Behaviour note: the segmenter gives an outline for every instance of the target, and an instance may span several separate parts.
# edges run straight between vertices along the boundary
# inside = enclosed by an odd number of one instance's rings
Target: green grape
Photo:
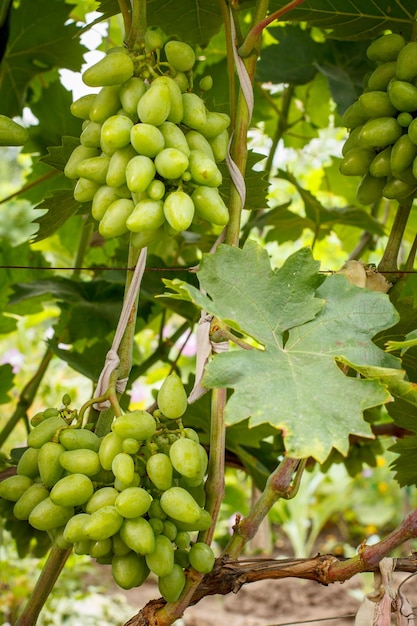
[[[164,201],[163,210],[165,218],[170,226],[177,231],[182,231],[188,229],[193,220],[195,210],[193,201],[188,194],[182,191],[175,191],[168,194]]]
[[[200,519],[202,510],[191,495],[183,488],[174,486],[163,492],[160,499],[160,504],[163,511],[172,519],[191,524],[195,523]]]
[[[50,495],[46,487],[40,483],[34,483],[24,491],[24,492],[16,502],[13,509],[13,513],[16,518],[20,520],[28,520],[30,514],[37,504],[38,504]]]
[[[208,221],[214,224],[225,225],[229,222],[229,215],[228,210],[216,188],[204,186],[198,186],[193,192],[191,197],[194,203],[195,209],[199,216]]]
[[[132,456],[125,452],[119,452],[114,458],[112,462],[112,471],[116,479],[122,483],[126,484],[130,484],[134,479],[135,470],[134,463]]]
[[[64,507],[53,503],[49,497],[47,497],[37,504],[30,513],[28,520],[30,525],[39,530],[51,530],[65,525],[74,514],[74,507]]]
[[[88,120],[91,107],[96,97],[96,94],[87,94],[82,96],[73,102],[70,106],[70,111],[74,117],[85,120]]]
[[[67,178],[74,179],[78,178],[77,171],[78,166],[84,159],[92,158],[98,156],[98,149],[94,147],[89,147],[82,145],[78,145],[72,152],[66,164],[64,169],[64,173]]]
[[[165,222],[164,207],[162,200],[153,200],[149,199],[139,201],[126,221],[126,225],[128,229],[135,233],[140,232],[143,230],[157,230]]]
[[[397,121],[400,125],[401,127],[406,128],[410,125],[414,118],[413,117],[410,112],[401,112],[397,117]]]
[[[188,532],[199,531],[203,531],[207,530],[212,527],[213,521],[211,515],[205,510],[201,508],[201,514],[199,518],[196,522],[189,523],[185,521],[179,520],[172,518],[175,523],[178,531],[184,531]],[[186,493],[190,493],[187,490]]]
[[[186,135],[186,140],[190,150],[197,150],[204,153],[214,162],[215,160],[213,150],[208,140],[199,132],[195,130],[190,130]]]
[[[123,589],[129,589],[141,586],[145,581],[149,573],[149,570],[143,557],[130,551],[130,553],[126,555],[115,555],[112,560],[112,575],[116,583]]]
[[[357,141],[362,148],[382,148],[395,142],[402,135],[402,129],[395,118],[386,116],[374,119],[371,119],[364,124]]]
[[[142,122],[137,124],[132,127],[130,135],[130,140],[132,145],[138,154],[153,158],[164,148],[165,144],[164,138],[160,130],[156,126]]]
[[[164,197],[165,193],[165,187],[164,183],[160,180],[154,179],[147,188],[146,192],[150,199],[155,200],[160,200]]]
[[[171,445],[169,452],[170,459],[175,470],[180,474],[188,478],[194,478],[198,477],[201,479],[207,468],[207,457],[204,449],[201,445],[190,439],[184,438],[180,438]]]
[[[391,158],[392,146],[389,146],[383,150],[376,155],[372,161],[369,167],[369,173],[374,177],[385,177],[391,174]]]
[[[162,48],[166,41],[167,37],[163,30],[157,26],[147,27],[145,34],[145,45],[148,50],[156,50]]]
[[[175,564],[180,566],[182,568],[180,569],[185,569],[189,567],[190,563],[189,558],[189,550],[184,548],[179,548],[174,551],[174,558]]]
[[[126,179],[128,188],[133,192],[144,192],[155,176],[156,170],[154,162],[149,157],[142,155],[137,155],[129,161],[126,167]]]
[[[200,80],[199,84],[199,88],[203,91],[207,91],[211,89],[213,85],[213,80],[212,76],[208,75],[206,75]]]
[[[88,121],[80,136],[80,144],[87,147],[100,148],[100,141],[101,131],[102,125],[96,122]]]
[[[103,154],[102,155],[82,160],[84,161],[79,162],[76,168],[76,173],[77,177],[86,179],[94,182],[100,185],[105,184],[108,169],[110,161],[110,157]]]
[[[129,487],[122,491],[118,496],[115,502],[115,506],[118,512],[124,517],[129,519],[139,517],[145,515],[149,509],[152,499],[149,493],[144,489],[140,487]]]
[[[99,472],[101,468],[99,454],[93,450],[87,449],[80,449],[76,450],[67,450],[62,453],[60,457],[60,462],[63,468],[72,473],[77,474],[84,474],[87,476],[93,476]]]
[[[83,82],[90,87],[94,87],[118,85],[124,82],[133,76],[134,70],[134,65],[132,60],[127,53],[117,51],[107,55],[102,59],[92,66],[85,70],[82,76]]]
[[[397,110],[386,91],[368,91],[359,96],[359,102],[363,107],[369,119],[387,116],[396,116]]]
[[[112,431],[121,438],[131,437],[139,441],[150,440],[156,430],[156,422],[154,417],[146,411],[138,410],[118,417],[112,424]]]
[[[178,419],[184,414],[187,408],[187,396],[180,377],[173,371],[164,381],[157,395],[157,403],[164,416],[170,419]]]
[[[123,115],[117,115],[117,114],[107,118],[102,125],[100,143],[102,150],[106,153],[112,155],[114,151],[127,146],[130,142],[130,135],[133,124],[131,119]]]
[[[222,181],[222,176],[214,160],[213,160],[203,152],[198,150],[191,150],[189,158],[189,168],[191,175],[193,181],[199,185],[203,185],[209,187],[218,187]]]
[[[180,178],[187,168],[189,163],[188,158],[182,151],[175,148],[165,148],[156,155],[154,162],[156,170],[160,176],[169,180]]]
[[[168,41],[163,48],[168,61],[176,71],[184,72],[191,70],[195,63],[195,54],[193,49],[186,43],[178,41]]]
[[[118,512],[114,505],[108,505],[100,508],[93,512],[85,525],[85,531],[88,538],[94,540],[103,540],[113,536],[121,529],[124,519]]]
[[[146,85],[142,79],[137,77],[132,77],[120,86],[119,95],[120,101],[124,110],[131,115],[137,115],[137,106],[140,99],[146,91]]]
[[[396,72],[398,79],[404,81],[410,81],[414,79],[417,74],[417,65],[416,58],[417,46],[415,41],[408,43],[402,47],[398,54]],[[398,47],[401,45],[398,42]]]
[[[142,555],[146,555],[154,551],[155,547],[155,536],[151,526],[147,520],[142,517],[138,517],[133,519],[126,519],[120,529],[120,537],[129,548],[135,552]]]
[[[119,493],[114,487],[107,486],[99,489],[95,491],[88,501],[85,506],[85,511],[89,514],[91,514],[103,507],[106,506],[114,505]]]
[[[124,438],[122,444],[123,452],[127,452],[129,454],[136,454],[140,448],[140,442],[133,438]]]
[[[374,61],[379,62],[395,61],[400,51],[405,45],[405,40],[401,35],[394,33],[390,34],[384,35],[373,41],[367,49],[367,54],[368,58]]]
[[[183,106],[183,116],[182,123],[192,129],[198,130],[203,127],[207,120],[207,113],[204,101],[196,94],[188,92],[182,94]]]
[[[158,499],[154,499],[151,503],[148,513],[149,517],[159,519],[163,521],[167,518],[167,514],[163,511],[159,501]]]
[[[170,90],[167,84],[161,83],[154,84],[153,82],[150,87],[143,95],[140,99],[137,106],[137,111],[139,119],[142,122],[157,126],[166,121],[169,115],[171,106],[171,101]]]
[[[190,84],[187,75],[183,72],[177,72],[173,78],[173,79],[177,84],[181,90],[181,94],[187,92],[190,86]]]
[[[63,531],[63,536],[66,541],[73,544],[74,543],[82,541],[89,540],[89,539],[85,531],[85,527],[86,523],[90,520],[90,515],[84,513],[80,513],[70,518],[66,524]]]
[[[172,542],[176,539],[177,532],[177,528],[175,524],[171,521],[166,519],[163,523],[163,529],[162,534],[165,536]]]
[[[121,538],[119,533],[117,533],[111,537],[112,545],[112,550],[114,554],[120,556],[124,556],[130,553],[131,549],[127,546]]]
[[[404,134],[393,144],[390,158],[391,170],[393,176],[398,176],[413,164],[414,159],[417,155],[417,146],[411,140],[408,134]]]
[[[388,87],[388,94],[389,98],[396,110],[404,112],[414,112],[417,108],[417,87],[406,81],[392,80]]]
[[[64,507],[73,506],[78,506],[84,504],[90,499],[94,492],[93,483],[87,475],[79,473],[73,473],[61,478],[52,488],[50,494],[50,498],[53,503]]]
[[[136,152],[132,146],[128,145],[115,151],[111,156],[106,177],[106,184],[110,187],[117,188],[126,185],[126,167],[131,158],[136,157]],[[117,199],[117,194],[115,199]]]
[[[205,122],[199,126],[198,130],[208,139],[212,139],[214,138],[228,128],[230,124],[230,118],[227,114],[223,113],[215,112],[207,112]]]
[[[188,157],[190,150],[186,137],[180,127],[170,121],[166,121],[158,127],[163,136],[166,148],[174,148],[184,153]]]
[[[170,96],[170,109],[166,120],[171,123],[178,124],[182,121],[184,111],[181,90],[177,83],[173,79],[168,76],[159,76],[152,83],[152,87],[160,85],[164,85],[168,87]]]
[[[149,522],[155,535],[156,536],[162,533],[164,528],[164,523],[161,519],[157,518],[151,518],[150,517]]]
[[[175,538],[175,542],[178,548],[181,549],[185,549],[189,547],[191,541],[189,532],[185,531],[177,531],[176,537]]]
[[[174,566],[174,549],[172,543],[166,536],[161,534],[156,536],[154,542],[154,547],[153,552],[147,553],[145,557],[148,568],[157,576],[165,576],[171,573]]]
[[[99,232],[106,240],[114,237],[118,237],[128,232],[127,221],[134,209],[134,204],[132,200],[125,198],[120,198],[109,205],[99,223]]]
[[[136,233],[132,232],[130,238],[130,242],[132,246],[136,248],[141,249],[150,245],[155,242],[160,240],[164,237],[165,233],[164,229],[162,226],[161,228],[152,230],[152,229],[139,232]]]
[[[182,565],[174,564],[171,572],[167,575],[159,577],[158,582],[158,589],[164,599],[168,602],[174,602],[178,600],[184,588],[186,580],[185,574],[181,566]]]
[[[96,452],[98,452],[100,445],[100,438],[93,432],[83,428],[68,428],[61,431],[59,435],[59,442],[63,445],[66,450],[76,450],[80,448],[90,449]]]
[[[58,415],[46,419],[33,429],[29,434],[27,440],[28,446],[35,448],[41,448],[46,443],[51,440],[59,429],[67,426],[66,421],[62,417]]]
[[[107,86],[102,88],[95,98],[91,106],[89,113],[90,120],[99,123],[104,123],[106,119],[115,114],[116,114],[120,107],[119,90],[119,85]]]
[[[214,159],[218,164],[225,159],[229,150],[229,134],[226,128],[220,133],[214,137],[208,140],[210,146],[213,152]]]
[[[16,470],[17,474],[26,476],[30,478],[34,478],[39,475],[38,462],[39,449],[35,448],[27,447],[23,453],[18,462]]]
[[[96,192],[99,188],[101,186],[97,183],[88,179],[80,178],[77,182],[74,191],[74,199],[78,202],[82,203],[89,202],[93,199]]]
[[[75,542],[73,546],[74,553],[78,555],[89,555],[90,549],[90,545],[91,543],[89,539],[88,539],[83,540],[78,542]]]
[[[173,468],[170,457],[163,453],[157,453],[151,456],[150,456],[146,463],[146,470],[150,479],[157,489],[164,491],[172,486]]]
[[[372,72],[368,79],[367,88],[370,90],[375,90],[386,91],[386,90],[391,79],[395,77],[396,73],[396,65],[397,65],[395,61],[379,64],[376,69]]]
[[[133,478],[131,482],[129,483],[122,482],[120,479],[116,478],[114,480],[114,487],[120,492],[132,487],[139,487],[140,483],[140,477],[139,473],[135,472],[134,473]]]
[[[98,453],[101,466],[106,470],[111,470],[114,457],[119,453],[123,451],[122,442],[122,438],[118,436],[117,432],[110,432],[102,439],[100,443],[100,447]]]
[[[207,544],[200,542],[196,542],[191,548],[189,553],[190,563],[192,567],[196,570],[201,573],[206,574],[212,571],[214,565],[215,559],[214,553],[211,548]]]
[[[39,449],[38,461],[38,465],[40,477],[45,486],[49,487],[49,488],[54,486],[64,474],[64,469],[60,463],[61,454],[65,451],[65,447],[62,444],[53,442],[47,442]]]
[[[110,563],[113,557],[112,542],[111,537],[103,540],[93,541],[90,542],[90,547],[89,552],[90,556],[97,559],[98,558],[106,557],[108,554],[110,557],[110,561],[107,562]]]

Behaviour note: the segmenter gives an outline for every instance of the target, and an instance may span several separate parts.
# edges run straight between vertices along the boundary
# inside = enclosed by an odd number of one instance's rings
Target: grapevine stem
[[[126,0],[118,0],[119,7],[123,18],[125,34],[126,34],[130,33],[132,26],[132,18],[127,5]]]
[[[260,524],[276,501],[280,498],[284,498],[288,499],[294,497],[298,489],[302,473],[306,463],[290,457],[286,457],[269,477],[266,484],[265,489],[247,517],[242,520],[238,520],[234,528],[234,533],[228,544],[224,550],[224,554],[233,559],[238,557],[246,543],[254,537]],[[294,471],[296,474],[294,478]]]
[[[280,9],[272,13],[260,21],[256,23],[254,27],[248,32],[242,45],[239,49],[240,56],[245,57],[250,55],[255,47],[256,43],[264,28],[274,21],[282,17],[285,13],[302,4],[305,0],[293,0]]]
[[[210,444],[210,453],[208,469],[208,476],[206,484],[206,494],[207,498],[205,507],[212,516],[213,523],[210,529],[199,534],[199,541],[203,541],[210,545],[213,538],[214,531],[224,493],[225,481],[224,482],[225,460],[224,456],[225,442],[224,411],[227,398],[227,393],[225,388],[221,388],[212,390],[212,400]]]
[[[412,205],[413,199],[411,198],[399,205],[395,216],[394,221],[383,256],[378,266],[378,271],[384,274],[384,271],[394,272],[398,270],[397,264],[398,260],[398,256],[402,240]]]
[[[21,615],[16,622],[14,626],[34,626],[43,607],[57,580],[73,548],[63,550],[53,546],[51,550],[31,595]]]
[[[145,35],[147,24],[147,19],[146,8],[147,0],[131,0],[132,9],[131,16],[131,22],[129,31],[125,31],[128,33],[126,41],[127,47],[130,49],[139,49],[144,43]]]

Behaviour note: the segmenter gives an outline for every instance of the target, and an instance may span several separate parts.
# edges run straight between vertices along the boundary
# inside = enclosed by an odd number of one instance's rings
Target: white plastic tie
[[[104,366],[98,380],[94,396],[99,397],[105,394],[110,384],[110,380],[112,373],[120,366],[120,360],[118,355],[118,351],[136,300],[140,287],[146,265],[147,248],[143,248],[140,253],[128,291],[125,298],[115,333],[111,348],[107,353]],[[119,379],[116,383],[116,391],[121,394],[125,391],[128,379]],[[110,403],[107,399],[106,401],[95,403],[94,406],[97,410],[104,410],[110,407]]]
[[[238,52],[236,37],[236,31],[231,7],[229,8],[230,14],[231,31],[234,59],[240,84],[247,106],[250,120],[252,117],[254,105],[254,95],[252,83],[243,61]],[[228,153],[226,157],[226,161],[230,174],[232,180],[240,196],[242,207],[245,207],[246,195],[246,186],[243,176],[230,154],[230,148],[233,136],[232,132],[229,143]]]

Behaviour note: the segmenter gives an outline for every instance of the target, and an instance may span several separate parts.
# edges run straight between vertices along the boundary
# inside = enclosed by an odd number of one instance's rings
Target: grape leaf
[[[54,191],[46,198],[42,202],[36,206],[36,209],[42,209],[48,211],[34,221],[40,226],[38,231],[34,240],[36,242],[40,241],[49,237],[53,234],[73,215],[78,212],[85,206],[75,200],[72,189],[60,189]]]
[[[77,40],[77,35],[80,29],[74,23],[66,24],[69,12],[69,6],[65,3],[58,0],[21,0],[17,7],[12,10],[10,22],[10,33],[6,50],[0,66],[0,96],[2,113],[12,116],[20,114],[25,101],[27,87],[32,79],[37,75],[56,67],[64,67],[75,71],[79,70],[83,62],[83,53],[87,49]]]
[[[323,463],[333,447],[346,456],[349,446],[349,433],[372,438],[372,431],[361,415],[365,409],[387,402],[390,397],[384,384],[378,381],[345,376],[337,362],[344,358],[355,364],[374,364],[381,367],[398,368],[398,359],[386,354],[372,342],[372,337],[379,331],[395,323],[399,317],[386,295],[354,287],[340,274],[323,279],[318,273],[318,266],[306,248],[289,257],[281,269],[272,271],[266,252],[249,240],[242,250],[221,245],[215,254],[204,257],[198,275],[202,289],[208,293],[207,297],[190,286],[174,281],[166,284],[181,297],[188,298],[235,329],[253,337],[264,346],[265,350],[235,350],[215,356],[206,368],[203,384],[209,388],[226,387],[233,388],[234,392],[227,404],[225,418],[227,424],[235,424],[249,417],[251,426],[267,423],[282,431],[288,455],[301,458],[311,456]]]
[[[212,36],[218,32],[223,22],[218,0],[195,0],[191,2],[187,0],[147,0],[147,22],[149,26],[159,26],[169,35],[176,35],[183,40],[198,43],[203,46],[207,45]],[[117,0],[101,0],[97,10],[103,13],[102,19],[121,12]]]
[[[408,485],[417,485],[417,466],[415,462],[417,450],[417,436],[408,436],[403,439],[399,439],[396,443],[389,448],[389,450],[398,454],[398,458],[393,461],[390,466],[395,472],[395,478],[401,487]]]
[[[285,19],[291,21],[301,21],[313,26],[326,30],[327,35],[336,39],[373,39],[384,30],[391,29],[395,32],[400,32],[405,36],[411,38],[415,11],[414,3],[395,0],[389,3],[382,3],[375,0],[345,0],[336,4],[331,0],[307,0],[300,5],[285,14]],[[287,0],[271,0],[269,8],[272,12],[282,8],[287,4]]]

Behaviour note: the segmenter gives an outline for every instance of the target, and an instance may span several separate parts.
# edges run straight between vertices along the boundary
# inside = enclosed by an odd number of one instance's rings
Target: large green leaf
[[[37,75],[56,67],[63,67],[76,71],[80,69],[83,61],[83,54],[86,50],[77,39],[77,35],[80,29],[73,23],[66,24],[69,12],[69,5],[59,0],[21,0],[17,7],[12,10],[10,24],[10,33],[6,50],[0,68],[0,92],[1,112],[11,116],[20,114],[25,101],[27,88],[31,80]]]
[[[46,210],[45,214],[35,220],[39,225],[39,229],[34,240],[40,241],[49,237],[53,234],[73,215],[84,210],[85,205],[75,201],[72,189],[59,189],[54,191],[39,204],[35,207],[38,209]]]
[[[398,360],[386,354],[371,341],[378,331],[395,323],[399,317],[386,295],[354,287],[341,275],[330,276],[320,287],[322,279],[308,249],[303,249],[291,256],[279,270],[272,271],[266,251],[249,241],[242,250],[221,246],[214,255],[204,257],[199,274],[200,282],[208,297],[186,284],[167,283],[181,297],[188,298],[232,327],[253,337],[264,346],[264,350],[235,350],[215,356],[207,367],[203,382],[209,388],[226,386],[235,390],[227,404],[225,416],[227,424],[235,424],[249,417],[251,426],[267,423],[282,431],[287,452],[294,457],[312,456],[323,463],[333,447],[345,455],[349,447],[349,434],[372,437],[370,426],[363,418],[363,410],[386,402],[390,397],[384,384],[378,381],[345,376],[337,363],[344,358],[355,364],[374,364],[383,368],[398,368]]]
[[[315,26],[325,30],[332,37],[338,39],[372,39],[386,29],[391,29],[396,32],[400,32],[407,37],[411,37],[413,22],[416,10],[415,3],[411,0],[394,0],[389,3],[382,3],[375,0],[346,0],[336,3],[331,0],[307,0],[299,6],[285,14],[285,19],[306,22],[311,26]],[[270,5],[270,12],[283,8],[287,4],[287,0],[271,0]]]
[[[197,43],[203,46],[208,44],[211,37],[217,33],[222,24],[222,17],[218,0],[178,0],[147,0],[147,22],[149,26],[159,26],[169,35],[176,35],[183,40]],[[102,0],[99,4],[97,11],[103,12],[103,17],[108,17],[121,12],[117,0]]]

